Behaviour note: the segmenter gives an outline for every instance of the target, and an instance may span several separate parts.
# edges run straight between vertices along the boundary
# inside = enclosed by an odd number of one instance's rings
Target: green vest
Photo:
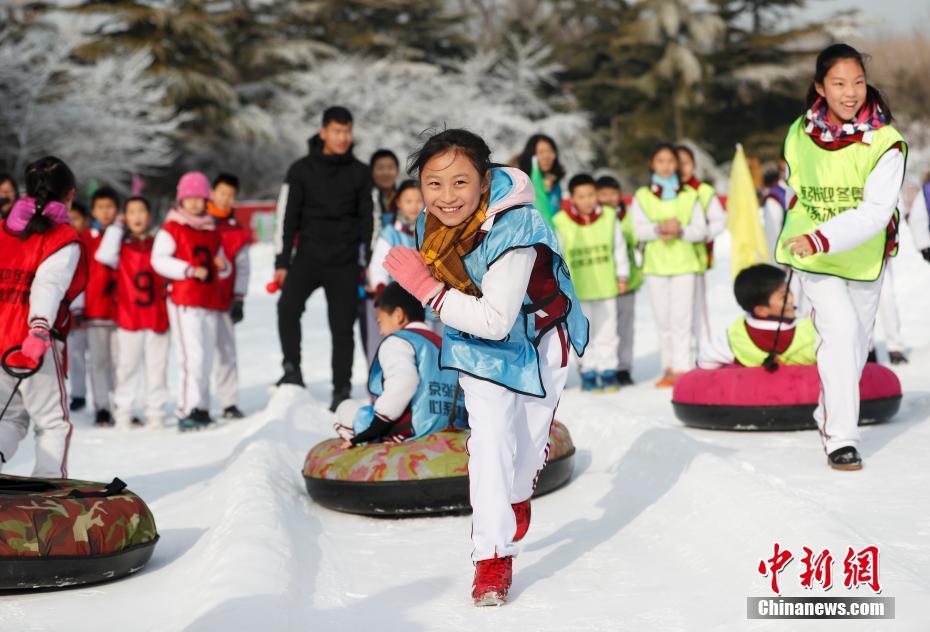
[[[700,269],[700,261],[694,244],[681,239],[663,240],[657,239],[646,242],[644,253],[643,273],[647,275],[666,276],[674,276],[691,273],[698,273]],[[677,219],[683,227],[690,223],[694,206],[697,201],[697,192],[689,187],[682,188],[677,197],[671,200],[663,200],[658,197],[647,187],[642,187],[634,194],[649,221],[657,223],[673,218]]]
[[[584,301],[603,300],[618,296],[616,269],[614,258],[614,243],[616,212],[612,207],[602,205],[600,214],[594,222],[584,225],[578,223],[562,210],[553,217],[552,223],[561,241],[563,252],[578,298]]]
[[[697,195],[705,214],[706,219],[710,202],[717,193],[713,186],[703,181],[697,189]],[[694,245],[697,252],[700,265],[700,273],[705,273],[709,268],[708,243],[698,243]]]
[[[790,345],[783,353],[776,355],[776,361],[783,365],[811,365],[816,364],[816,344],[817,334],[811,319],[799,319],[795,325],[793,338]],[[760,349],[752,340],[747,330],[745,317],[740,317],[729,328],[727,332],[728,342],[736,360],[742,365],[748,367],[762,366],[770,350]]]
[[[628,210],[621,221],[621,231],[626,243],[630,272],[628,277],[627,290],[628,294],[636,291],[643,285],[644,278],[642,266],[637,264],[636,258],[637,250],[637,241],[634,235],[632,219],[632,214]]]
[[[785,140],[784,155],[790,169],[788,184],[797,194],[797,203],[787,213],[776,251],[776,262],[789,265],[796,269],[859,281],[872,281],[878,278],[884,264],[887,235],[884,229],[857,247],[837,253],[819,253],[802,259],[784,250],[784,242],[789,238],[814,232],[819,226],[841,213],[857,207],[863,200],[865,182],[879,160],[890,149],[899,143],[906,157],[907,148],[900,133],[889,124],[874,132],[871,144],[855,143],[833,151],[819,148],[805,130],[806,120],[801,116],[790,128]]]

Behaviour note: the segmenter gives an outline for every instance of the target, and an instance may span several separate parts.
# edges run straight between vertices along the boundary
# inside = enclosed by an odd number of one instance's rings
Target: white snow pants
[[[814,415],[820,431],[825,450],[829,453],[846,446],[857,446],[859,439],[858,425],[860,402],[859,382],[868,353],[882,286],[882,279],[870,282],[849,281],[838,277],[814,274],[798,271],[803,290],[813,306],[812,319],[818,333],[817,366],[822,385],[819,403]]]
[[[238,404],[238,383],[237,354],[235,332],[235,326],[228,311],[218,312],[217,323],[216,354],[214,376],[219,404],[224,409]]]
[[[170,340],[169,333],[156,333],[150,330],[131,331],[120,328],[117,332],[117,342],[120,352],[116,368],[116,387],[113,399],[115,423],[118,427],[127,428],[131,426],[133,406],[138,389],[139,375],[144,375],[145,398],[144,403],[146,423],[154,428],[163,425],[167,398],[167,368]]]
[[[46,354],[41,368],[36,374],[22,381],[0,423],[0,468],[13,457],[21,440],[27,435],[30,419],[34,424],[36,456],[32,477],[66,478],[68,451],[72,430],[69,414],[63,362],[63,344],[56,341]],[[7,402],[18,380],[0,370],[0,407]]]
[[[891,259],[886,264],[879,302],[878,315],[878,320],[881,324],[888,352],[904,352],[904,346],[901,336],[901,328],[894,284],[893,268],[891,264]]]
[[[89,321],[86,326],[89,361],[89,373],[91,389],[95,410],[109,410],[111,396],[113,392],[115,368],[118,356],[118,346],[116,340],[116,327],[113,321]]]
[[[663,370],[671,370],[677,373],[685,372],[693,368],[692,345],[693,331],[692,324],[695,290],[695,274],[684,274],[675,276],[662,276],[650,275],[646,277],[660,344],[660,353]]]
[[[168,309],[171,333],[179,366],[180,379],[177,413],[178,418],[186,418],[195,407],[209,412],[210,404],[210,379],[217,334],[217,323],[220,312],[199,307],[181,306],[175,305],[169,298]]]
[[[619,341],[618,367],[619,371],[630,371],[632,367],[633,354],[635,313],[636,303],[636,292],[621,295],[616,299],[617,305],[617,321]]]
[[[86,362],[88,343],[87,330],[83,328],[75,328],[68,334],[67,349],[67,357],[68,377],[71,397],[80,398],[86,398],[86,383],[87,379]]]
[[[694,293],[693,328],[693,340],[696,344],[698,349],[705,348],[711,344],[711,335],[709,314],[708,310],[705,274],[696,274],[694,282]]]
[[[599,373],[606,371],[616,371],[618,366],[618,353],[620,341],[618,336],[617,321],[617,299],[611,299],[591,301],[581,301],[580,306],[589,323],[589,342],[585,354],[578,360],[581,372],[593,371]]]
[[[518,548],[512,541],[516,528],[516,519],[511,505],[526,500],[532,495],[538,474],[544,465],[548,454],[548,438],[555,411],[567,377],[567,351],[563,345],[561,327],[546,334],[539,343],[540,372],[546,395],[541,398],[518,394],[492,382],[461,374],[460,382],[469,416],[471,433],[467,443],[470,499],[473,510],[472,527],[473,561],[516,555]]]

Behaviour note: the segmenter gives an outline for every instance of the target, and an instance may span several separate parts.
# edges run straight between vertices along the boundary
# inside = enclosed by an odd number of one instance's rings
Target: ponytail
[[[852,60],[857,62],[865,74],[866,57],[852,46],[842,43],[830,45],[819,53],[816,60],[815,73],[806,95],[806,106],[809,110],[820,96],[816,88],[817,83],[822,85],[830,69],[838,62],[842,60]],[[879,107],[889,123],[894,119],[892,111],[886,99],[879,89],[870,84],[867,84],[866,102],[875,104]]]
[[[64,202],[75,186],[75,176],[69,167],[61,160],[53,156],[47,156],[28,165],[25,171],[26,195],[35,199],[36,203],[35,211],[20,235],[24,240],[34,234],[43,234],[53,226],[51,219],[44,215],[43,210],[49,202]]]

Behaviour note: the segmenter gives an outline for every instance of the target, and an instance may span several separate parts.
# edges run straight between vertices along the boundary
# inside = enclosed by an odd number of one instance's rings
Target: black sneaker
[[[142,419],[138,418],[140,417],[133,416],[131,420],[131,423],[133,427],[142,427],[145,425]]]
[[[861,458],[856,448],[852,446],[848,446],[835,450],[828,455],[828,463],[833,469],[842,470],[859,470],[863,467]]]
[[[235,405],[224,408],[222,415],[223,419],[241,419],[245,417],[244,413]]]
[[[908,364],[908,360],[904,353],[897,351],[890,351],[889,354],[889,360],[892,365]]]
[[[111,427],[114,425],[114,421],[109,411],[105,409],[101,409],[96,412],[95,421],[95,425],[99,427]]]
[[[335,412],[339,405],[344,401],[350,399],[351,395],[351,388],[342,388],[340,389],[335,389],[333,393],[331,405],[329,409],[331,412]]]
[[[876,351],[874,348],[869,351],[867,358],[867,362],[876,363],[878,362],[877,357]]]
[[[620,386],[626,386],[633,385],[634,383],[628,370],[622,370],[617,372],[617,379]]]
[[[72,397],[70,403],[69,410],[73,412],[81,410],[86,407],[86,399],[83,397]]]
[[[288,384],[296,385],[304,389],[305,385],[300,368],[290,363],[284,363],[283,367],[284,369],[284,373],[277,383],[277,386]]]
[[[188,416],[178,421],[178,427],[180,432],[201,430],[212,425],[214,421],[209,415],[208,411],[194,407],[190,412]]]

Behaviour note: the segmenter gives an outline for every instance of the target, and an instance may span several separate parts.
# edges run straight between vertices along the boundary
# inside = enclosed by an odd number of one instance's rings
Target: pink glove
[[[21,354],[33,362],[37,364],[51,346],[52,344],[48,329],[41,326],[36,326],[31,329],[29,333],[22,343]]]
[[[411,248],[396,246],[390,251],[385,259],[383,266],[393,279],[424,305],[445,287],[442,283],[433,278],[428,268],[424,263],[418,251]]]

